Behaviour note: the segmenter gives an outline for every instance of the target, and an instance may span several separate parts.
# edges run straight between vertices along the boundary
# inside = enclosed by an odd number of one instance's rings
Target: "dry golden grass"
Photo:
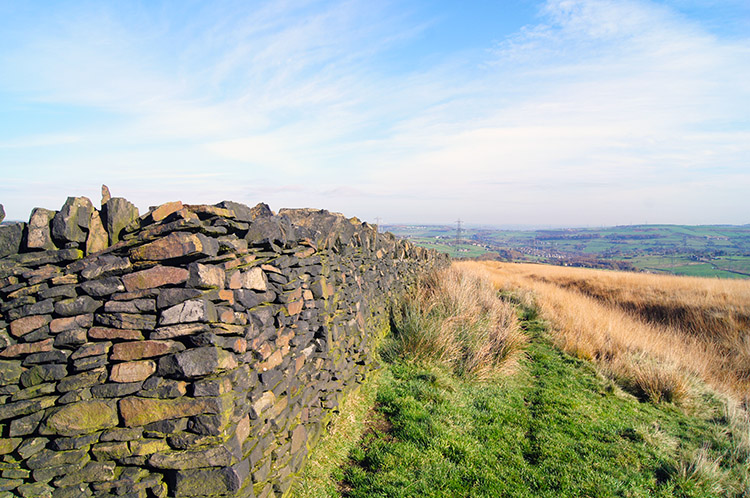
[[[678,400],[686,395],[691,376],[696,376],[720,391],[731,395],[747,407],[750,399],[750,282],[640,274],[539,265],[486,262],[464,262],[457,265],[463,268],[489,271],[497,287],[506,290],[524,290],[533,294],[544,317],[553,323],[555,340],[565,351],[596,361],[605,372],[630,390],[652,399]]]
[[[476,380],[486,380],[506,373],[514,368],[526,338],[520,330],[514,307],[498,299],[495,288],[484,272],[471,269],[453,267],[424,276],[417,283],[415,292],[405,298],[402,307],[395,312],[395,348],[397,353],[418,361],[423,360],[440,363],[460,374]]]

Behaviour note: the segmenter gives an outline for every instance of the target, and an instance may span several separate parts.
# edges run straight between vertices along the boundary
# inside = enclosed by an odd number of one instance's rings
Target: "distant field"
[[[699,226],[673,225],[644,225],[611,227],[534,230],[503,230],[487,228],[466,228],[462,230],[459,246],[456,251],[456,227],[446,226],[388,225],[383,228],[401,237],[408,238],[417,244],[459,257],[471,258],[489,254],[500,260],[523,262],[540,262],[560,265],[623,269],[680,275],[727,278],[750,278],[750,225],[736,226],[713,225]]]
[[[441,241],[424,237],[416,237],[411,239],[411,241],[421,246],[449,254],[454,257],[474,258],[490,251],[483,247],[470,244],[460,244],[456,247],[455,243],[449,245],[445,241]]]

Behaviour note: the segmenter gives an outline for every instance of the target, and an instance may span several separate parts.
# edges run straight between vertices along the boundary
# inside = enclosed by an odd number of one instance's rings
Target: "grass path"
[[[561,352],[549,343],[543,323],[528,319],[522,323],[532,338],[519,372],[500,383],[470,383],[434,366],[397,361],[382,376],[376,399],[375,419],[343,470],[344,496],[357,497],[588,497],[678,497],[748,496],[748,490],[733,477],[727,432],[718,401],[708,398],[701,401],[700,410],[690,414],[671,404],[644,403],[618,389],[612,382],[598,375],[591,364]]]

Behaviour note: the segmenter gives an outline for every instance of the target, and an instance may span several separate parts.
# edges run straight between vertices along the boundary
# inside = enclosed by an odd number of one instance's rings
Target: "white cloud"
[[[712,168],[722,168],[726,173],[744,171],[750,158],[750,142],[743,139],[750,127],[750,67],[746,63],[750,43],[722,42],[665,8],[638,1],[560,0],[546,3],[546,23],[528,27],[518,36],[498,47],[487,77],[489,83],[497,81],[500,90],[517,96],[512,103],[498,98],[487,88],[484,93],[487,110],[425,138],[419,119],[412,127],[404,126],[398,140],[404,143],[429,143],[433,146],[397,159],[388,171],[378,170],[375,181],[382,182],[395,175],[407,183],[433,189],[436,185],[450,185],[453,190],[467,189],[470,182],[507,182],[543,188],[561,205],[568,205],[571,215],[586,217],[590,199],[600,198],[610,204],[613,218],[642,202],[645,194],[631,186],[644,185],[663,194],[654,197],[654,213],[679,211],[683,218],[695,217],[743,221],[738,213],[750,207],[746,197],[734,196],[735,212],[724,211],[726,200],[717,204],[719,192],[702,189],[702,180]],[[528,216],[528,221],[543,222],[551,215],[534,209],[535,200],[518,198],[520,216]],[[570,180],[598,182],[599,188],[582,191],[568,186]],[[519,196],[509,188],[495,188],[495,195]],[[476,212],[483,222],[491,222],[493,213]],[[575,219],[555,213],[560,223],[575,223]],[[678,195],[672,186],[680,185]]]
[[[750,154],[750,43],[747,38],[724,39],[668,6],[640,0],[550,0],[542,6],[540,20],[494,46],[474,52],[432,54],[432,62],[390,68],[387,63],[431,25],[402,11],[402,5],[358,2],[269,2],[257,5],[214,3],[193,17],[153,17],[131,8],[82,10],[75,16],[44,17],[33,34],[18,33],[18,42],[0,58],[8,76],[0,86],[29,100],[90,109],[118,119],[43,135],[0,140],[0,151],[58,143],[71,145],[67,153],[39,160],[31,169],[53,172],[53,162],[121,182],[125,190],[138,190],[139,206],[157,202],[167,195],[186,198],[234,198],[250,203],[265,200],[278,206],[310,204],[371,218],[378,214],[392,221],[441,221],[459,216],[480,223],[585,223],[586,216],[609,217],[604,223],[628,223],[624,216],[635,208],[721,222],[744,222],[737,213],[750,212],[747,196],[739,193]],[[58,174],[48,180],[60,188],[76,184]],[[487,59],[479,66],[475,62],[483,52]],[[603,207],[592,214],[593,201]],[[216,176],[199,177],[204,170]]]

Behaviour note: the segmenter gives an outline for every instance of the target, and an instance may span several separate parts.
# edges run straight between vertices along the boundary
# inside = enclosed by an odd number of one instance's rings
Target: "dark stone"
[[[21,341],[31,343],[40,341],[46,339],[50,337],[49,332],[49,326],[45,326],[38,329],[37,330],[26,335],[20,339]]]
[[[234,291],[236,301],[238,302],[247,309],[254,308],[260,304],[265,303],[270,303],[274,301],[277,295],[272,291],[258,292],[246,289],[240,289]]]
[[[148,461],[150,466],[161,469],[187,469],[207,467],[217,467],[226,466],[232,463],[233,456],[229,450],[224,444],[201,449],[182,451],[172,451],[165,453],[157,453],[151,456]]]
[[[26,415],[43,410],[54,405],[57,398],[57,396],[48,396],[44,397],[7,403],[0,405],[0,420],[4,420]]]
[[[170,435],[178,432],[183,431],[187,428],[188,422],[188,418],[175,418],[177,419],[165,420],[151,423],[144,426],[143,430],[149,432],[156,433],[160,438],[160,435]]]
[[[94,207],[89,199],[84,197],[69,197],[61,209],[55,216],[52,221],[52,234],[53,238],[63,244],[70,241],[80,243],[85,242],[91,217],[94,211]]]
[[[55,286],[48,289],[43,290],[38,293],[38,296],[43,299],[46,299],[58,297],[74,298],[77,297],[76,286],[71,284],[72,285]]]
[[[39,437],[35,437],[33,438],[29,438],[24,440],[16,450],[23,460],[27,459],[33,455],[44,449],[49,441],[47,438]]]
[[[196,347],[211,346],[221,346],[219,339],[221,339],[216,334],[209,332],[205,332],[200,334],[190,336],[188,339],[191,345]]]
[[[219,247],[219,242],[213,237],[208,237],[202,234],[198,233],[197,236],[201,242],[203,248],[201,252],[206,256],[213,257],[218,255]]]
[[[16,261],[20,264],[26,266],[39,266],[47,264],[57,264],[77,260],[83,258],[83,252],[76,248],[66,248],[64,249],[20,254],[16,257]]]
[[[27,304],[19,308],[13,308],[7,312],[7,316],[10,320],[14,320],[31,315],[40,315],[52,313],[54,310],[54,300],[45,300],[39,302]]]
[[[99,325],[121,329],[152,330],[156,324],[156,317],[153,315],[148,315],[121,313],[108,313],[104,314],[96,314],[95,319]]]
[[[57,364],[45,364],[41,365],[37,365],[25,371],[20,377],[20,382],[23,387],[29,387],[46,382],[59,380],[63,378],[67,375],[67,369],[65,365]]]
[[[104,366],[108,365],[107,356],[105,355],[95,356],[85,357],[74,360],[73,365],[76,372],[86,371],[95,369]]]
[[[171,448],[181,450],[196,449],[194,448],[209,446],[215,446],[223,444],[224,442],[223,438],[183,432],[179,432],[168,436],[167,441]]]
[[[294,230],[290,222],[286,217],[274,216],[268,217],[260,217],[255,219],[251,225],[245,237],[249,244],[254,245],[267,245],[275,244],[280,246],[284,246],[288,240],[294,240]]]
[[[107,277],[99,279],[87,281],[81,284],[81,287],[84,292],[90,296],[98,297],[107,296],[119,292],[124,292],[125,288],[121,280],[116,277]]]
[[[128,441],[140,439],[143,437],[143,428],[139,427],[137,428],[130,428],[126,429],[120,428],[111,429],[102,433],[100,439],[101,442],[120,441]]]
[[[0,385],[16,384],[24,372],[20,361],[15,360],[13,361],[0,361]]]
[[[105,303],[104,312],[110,312],[134,313],[151,312],[156,312],[155,299],[133,299],[135,300],[123,301],[109,301]]]
[[[123,198],[115,197],[109,199],[102,207],[102,218],[110,240],[110,245],[114,244],[120,240],[120,235],[123,229],[139,217],[139,212],[137,207]]]
[[[172,398],[176,398],[186,394],[186,382],[153,376],[144,382],[142,390],[138,392],[139,396],[165,399]]]
[[[268,371],[260,373],[259,376],[259,380],[265,390],[270,390],[276,387],[281,381],[283,377],[283,373],[278,369],[273,369]]]
[[[88,258],[81,271],[81,276],[86,279],[93,279],[115,275],[120,275],[131,270],[132,266],[128,259],[112,255],[102,255],[92,259]]]
[[[13,420],[10,425],[9,434],[10,437],[25,436],[34,433],[39,425],[39,424],[44,416],[44,411],[39,411],[30,415]]]
[[[26,247],[32,249],[53,250],[57,248],[52,241],[51,234],[50,224],[56,213],[53,211],[42,208],[33,208],[29,221],[26,242]]]
[[[190,378],[198,378],[223,370],[232,369],[237,367],[237,362],[233,354],[213,346],[207,346],[189,350],[161,358],[159,362],[159,374],[166,376],[174,376]]]
[[[54,340],[54,347],[65,347],[78,346],[87,343],[87,333],[85,329],[73,329],[61,333],[56,336]]]
[[[99,440],[100,434],[99,432],[96,433],[74,437],[59,437],[53,440],[50,444],[50,448],[59,451],[64,451],[80,449],[95,443]]]
[[[92,495],[90,490],[86,484],[78,484],[78,485],[56,488],[52,494],[52,498],[90,498]]]
[[[74,403],[80,401],[90,400],[92,397],[89,388],[83,388],[83,389],[72,391],[67,392],[58,398],[58,405],[64,405]]]
[[[73,299],[68,299],[54,303],[54,311],[59,315],[65,317],[94,312],[102,306],[102,302],[95,300],[91,297],[86,295]]]
[[[221,415],[201,415],[192,417],[188,423],[188,430],[202,435],[217,436],[223,432],[226,423],[224,419]]]
[[[36,299],[31,296],[23,296],[18,298],[10,300],[5,300],[0,303],[0,313],[8,313],[7,318],[12,321],[24,317],[22,310],[18,311],[14,309],[36,303]]]
[[[71,473],[53,481],[53,484],[58,487],[70,486],[80,483],[111,481],[115,479],[115,464],[112,462],[89,462],[78,472]]]
[[[266,460],[256,471],[252,473],[253,479],[256,482],[264,482],[268,477],[270,475],[271,463],[270,459],[266,459]]]
[[[19,253],[24,231],[25,223],[16,223],[14,224],[4,225],[0,226],[0,258]]]
[[[273,325],[274,315],[274,309],[270,306],[262,306],[255,309],[248,313],[248,315],[251,319],[259,321],[257,322],[264,327]]]
[[[62,379],[58,384],[57,391],[63,393],[80,389],[92,387],[92,386],[104,383],[107,378],[107,372],[105,368],[100,368]]]
[[[25,463],[28,468],[33,470],[51,467],[55,467],[79,463],[86,458],[86,450],[59,451],[55,451],[48,449],[44,449],[27,459]]]
[[[248,244],[245,239],[241,239],[234,235],[227,235],[229,236],[218,237],[217,239],[219,243],[219,254],[227,253],[244,254],[248,251]],[[246,231],[250,225],[246,225],[243,231]]]
[[[249,476],[249,466],[246,460],[231,467],[205,469],[179,470],[175,472],[175,498],[207,496],[213,495],[232,494],[240,490]]]
[[[39,482],[47,482],[56,477],[77,471],[89,461],[89,457],[86,456],[79,462],[72,464],[36,469],[32,472],[32,479]]]
[[[289,282],[289,280],[286,275],[282,274],[273,273],[269,273],[268,276],[268,280],[275,283],[283,285]]]
[[[176,289],[164,289],[159,295],[157,299],[157,307],[160,309],[170,307],[188,300],[194,299],[202,295],[202,291],[195,289],[174,288]]]
[[[137,392],[141,389],[143,382],[133,382],[131,383],[109,383],[97,385],[91,387],[91,393],[94,398],[114,398],[126,396]]]
[[[43,383],[20,390],[16,390],[12,395],[10,399],[12,401],[16,401],[36,398],[40,396],[54,394],[55,392],[55,383]],[[12,386],[17,389],[19,386]]]
[[[193,383],[193,396],[197,397],[210,396],[218,396],[232,390],[232,383],[226,378],[215,379],[207,378]],[[240,384],[243,388],[250,387],[244,384]]]
[[[223,201],[215,205],[221,208],[227,209],[233,212],[236,220],[247,222],[251,222],[254,218],[252,210],[249,206],[239,203],[231,201]]]

